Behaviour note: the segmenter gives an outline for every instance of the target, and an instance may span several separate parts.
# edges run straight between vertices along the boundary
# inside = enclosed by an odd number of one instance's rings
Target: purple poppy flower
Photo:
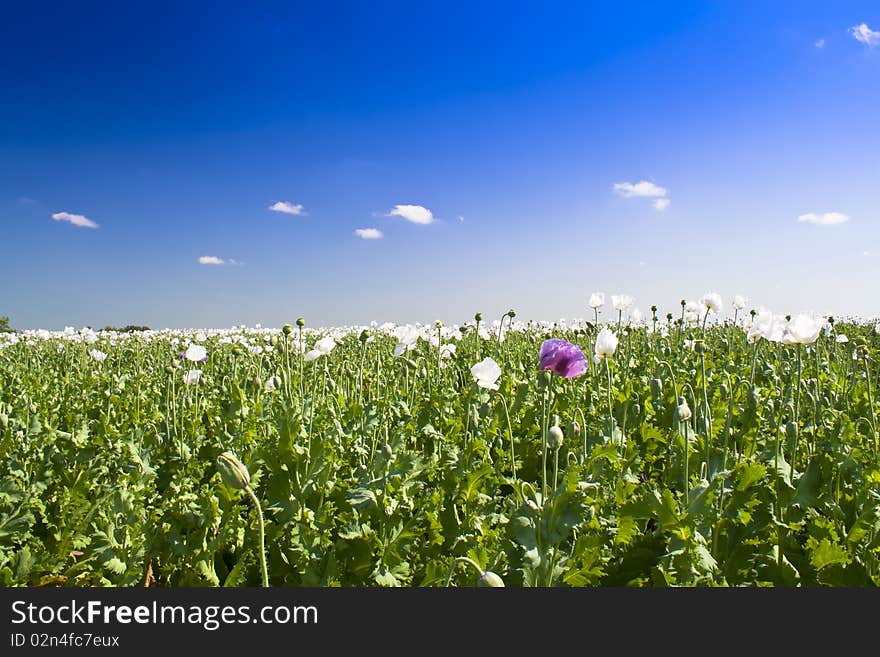
[[[585,373],[588,367],[588,361],[581,348],[562,339],[554,338],[543,341],[540,352],[541,371],[550,370],[566,378],[575,378]]]

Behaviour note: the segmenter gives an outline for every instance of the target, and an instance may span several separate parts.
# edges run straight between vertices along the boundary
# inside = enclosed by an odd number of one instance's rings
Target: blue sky
[[[21,3],[0,9],[0,311],[18,328],[144,324],[155,328],[282,324],[303,315],[310,325],[396,321],[466,322],[478,310],[491,319],[513,306],[522,320],[588,317],[590,292],[629,293],[643,312],[653,303],[677,313],[679,300],[717,290],[729,305],[734,293],[779,312],[810,311],[876,317],[880,308],[880,6],[875,2],[739,2],[654,3],[352,3]],[[430,210],[431,223],[415,223],[391,211],[407,204]],[[302,207],[299,215],[271,210],[278,201]],[[373,228],[383,236],[364,240],[354,231]],[[226,264],[200,264],[205,256]]]

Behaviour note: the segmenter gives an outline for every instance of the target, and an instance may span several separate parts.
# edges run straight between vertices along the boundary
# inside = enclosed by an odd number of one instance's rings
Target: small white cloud
[[[872,31],[865,22],[857,26],[851,27],[849,31],[852,36],[858,41],[865,44],[870,47],[873,47],[880,44],[880,31]]]
[[[833,225],[845,223],[849,220],[848,216],[844,214],[836,212],[831,212],[822,214],[811,213],[803,214],[798,217],[798,222],[809,223],[819,225]]]
[[[383,233],[375,228],[361,228],[354,231],[359,237],[366,240],[370,240],[379,239],[383,237]]]
[[[464,216],[460,215],[459,214],[457,218],[460,223],[464,223],[465,220]]]
[[[428,209],[419,205],[395,205],[393,209],[389,212],[387,216],[399,216],[413,223],[425,225],[430,224],[434,221],[433,213]]]
[[[653,201],[653,207],[658,211],[664,211],[670,205],[671,201],[667,198],[658,198]]]
[[[59,212],[52,214],[52,218],[57,221],[65,221],[70,223],[74,226],[92,228],[99,228],[98,224],[82,215],[65,212]]]
[[[292,204],[286,201],[278,201],[267,208],[272,211],[294,215],[304,215],[304,209],[302,204]]]
[[[216,256],[202,256],[198,258],[198,263],[205,265],[224,265],[228,263],[226,261]]]
[[[825,38],[821,38],[814,42],[815,47],[820,49],[824,48],[825,44]]]
[[[667,196],[667,190],[651,182],[643,180],[634,184],[630,182],[615,183],[612,190],[617,194],[625,198],[634,197],[663,197]]]

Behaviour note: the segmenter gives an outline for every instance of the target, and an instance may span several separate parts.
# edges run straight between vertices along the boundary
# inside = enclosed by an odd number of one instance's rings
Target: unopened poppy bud
[[[685,422],[689,420],[692,416],[692,412],[688,405],[686,400],[682,397],[679,401],[680,402],[675,411],[675,417],[678,422]]]
[[[662,396],[663,388],[663,381],[659,378],[653,378],[650,382],[650,388],[653,395],[658,398]]]
[[[571,434],[574,438],[578,438],[581,433],[581,429],[579,424],[576,420],[569,423],[569,430]]]
[[[785,429],[785,434],[788,439],[793,441],[797,439],[798,435],[798,423],[792,420],[787,423]]]
[[[514,318],[516,315],[516,314],[515,310],[511,308],[511,309],[508,310],[507,314],[510,318]]]
[[[418,366],[416,362],[411,359],[405,357],[401,357],[403,361],[409,368],[414,370],[418,368]]]
[[[382,449],[384,456],[388,459],[390,459],[393,455],[393,451],[390,445],[386,443],[386,444],[383,445]]]
[[[558,449],[564,444],[564,435],[561,428],[555,425],[549,428],[548,433],[548,446],[552,449]]]
[[[359,341],[362,343],[366,343],[369,337],[369,334],[367,330],[362,330],[359,336]]]
[[[231,487],[239,489],[244,489],[250,484],[250,475],[245,465],[239,461],[231,451],[227,451],[218,456],[217,463],[218,470],[224,483]]]
[[[9,421],[8,417],[5,413],[1,413],[3,414],[0,414],[0,425],[4,429],[8,428]]]
[[[474,318],[477,323],[478,322],[482,321],[483,317],[482,318],[482,313],[478,312],[474,314]]]
[[[506,587],[500,576],[491,571],[485,571],[480,577],[477,582],[477,587]]]
[[[296,320],[296,325],[301,328],[304,327],[305,323],[305,322],[304,318],[301,317]]]
[[[749,391],[747,399],[748,403],[751,408],[757,408],[759,400],[757,390],[756,388],[752,387]]]
[[[292,326],[288,323],[283,325],[282,329],[282,333],[286,336],[291,334],[292,332]]]

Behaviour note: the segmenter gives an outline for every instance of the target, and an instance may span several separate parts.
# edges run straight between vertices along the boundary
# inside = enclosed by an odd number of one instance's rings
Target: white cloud
[[[202,256],[198,258],[198,263],[206,265],[224,265],[228,262],[216,256]]]
[[[671,201],[667,198],[658,198],[653,201],[653,207],[658,211],[663,211],[670,205]]]
[[[363,239],[368,240],[379,239],[383,237],[383,233],[375,228],[361,228],[354,231],[356,235],[357,235]]]
[[[434,220],[432,212],[428,209],[419,205],[395,205],[393,209],[389,212],[388,216],[399,216],[413,223],[426,225],[431,224]]]
[[[302,204],[292,204],[286,201],[278,201],[267,208],[272,211],[295,215],[304,215],[304,209]]]
[[[634,184],[630,182],[615,183],[612,190],[617,194],[625,198],[634,197],[663,197],[667,196],[667,190],[651,182],[643,180]]]
[[[814,42],[814,46],[819,49],[824,48],[825,44],[825,38],[821,38]]]
[[[52,213],[52,218],[57,221],[65,221],[70,223],[74,226],[92,228],[98,228],[98,224],[82,215],[67,213],[69,212],[58,212],[53,214]]]
[[[803,214],[798,217],[798,222],[808,223],[820,225],[832,225],[841,224],[846,222],[850,219],[847,215],[837,212],[831,212],[822,214],[811,213]]]
[[[861,24],[850,28],[849,32],[856,40],[872,47],[880,44],[880,31],[872,31],[865,22]]]

